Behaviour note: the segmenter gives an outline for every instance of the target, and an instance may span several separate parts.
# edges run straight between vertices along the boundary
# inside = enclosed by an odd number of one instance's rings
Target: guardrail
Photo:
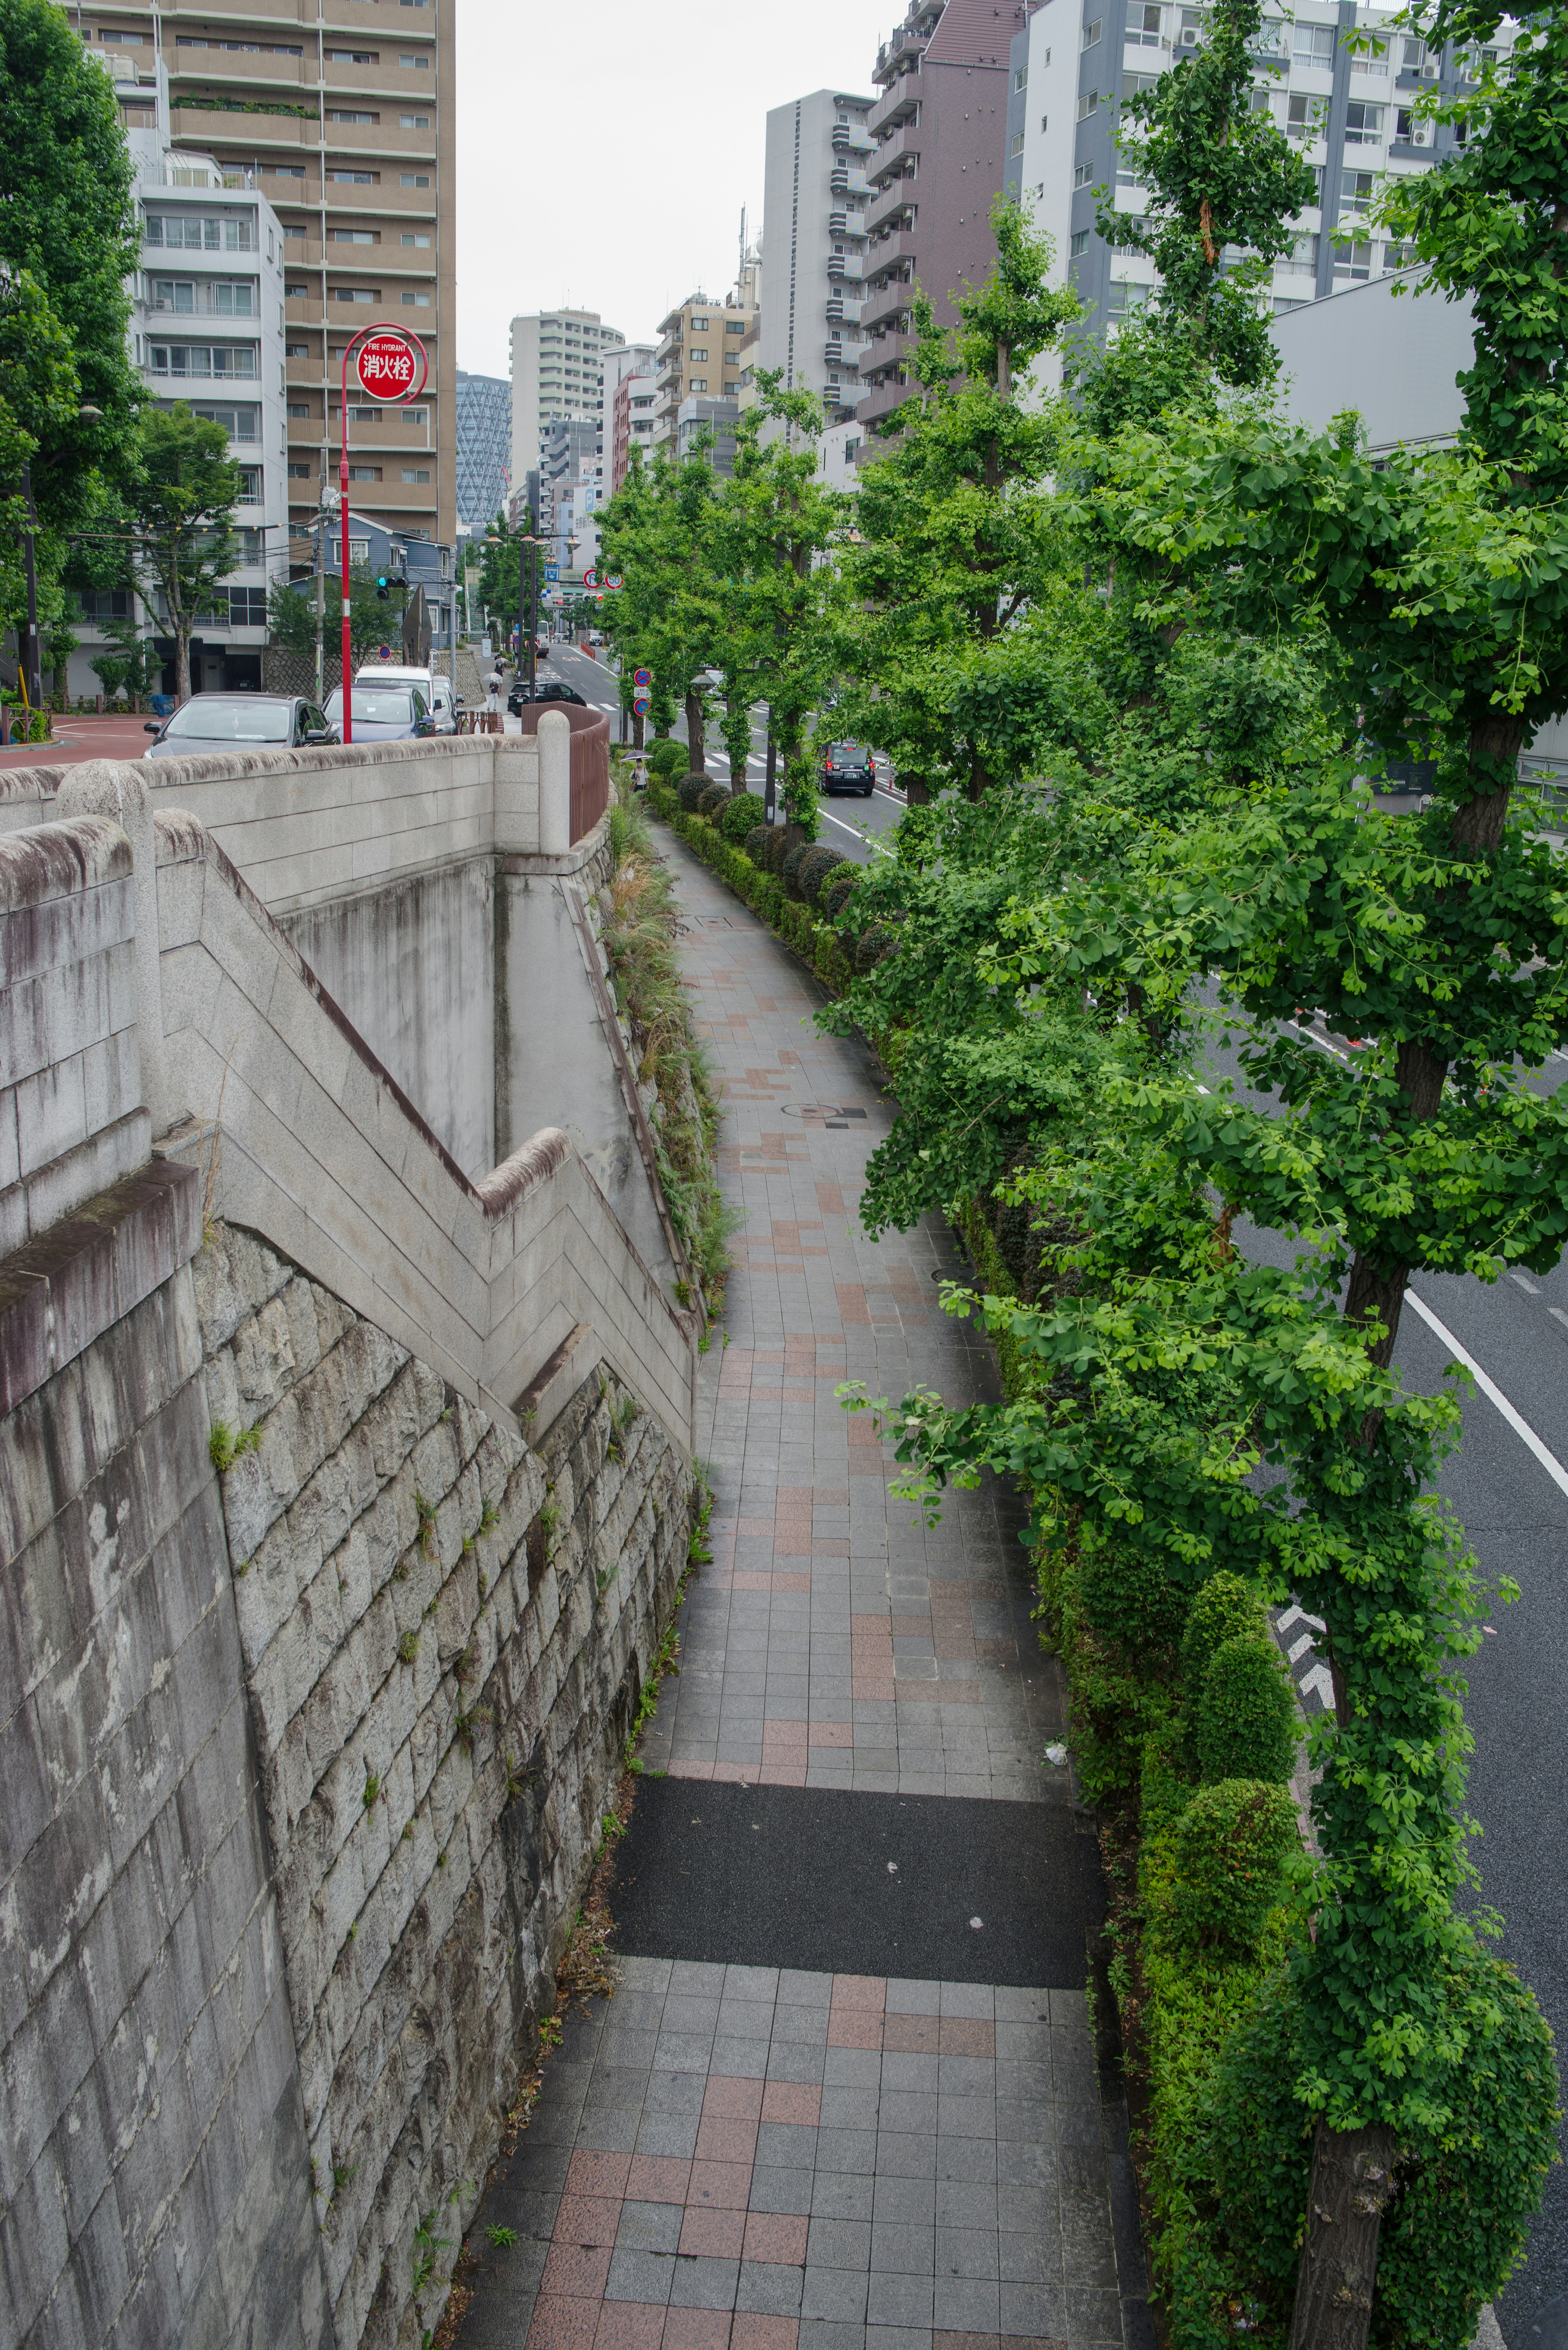
[[[588,835],[603,816],[609,804],[609,715],[570,702],[525,703],[520,714],[523,734],[536,734],[540,719],[552,713],[566,717],[570,729],[569,843],[575,845]]]

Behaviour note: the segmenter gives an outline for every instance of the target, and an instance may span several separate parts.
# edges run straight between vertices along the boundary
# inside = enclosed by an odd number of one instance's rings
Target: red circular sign
[[[416,396],[423,386],[425,369],[422,351],[411,341],[394,330],[383,330],[369,336],[355,355],[352,367],[363,393],[381,401],[403,401]]]

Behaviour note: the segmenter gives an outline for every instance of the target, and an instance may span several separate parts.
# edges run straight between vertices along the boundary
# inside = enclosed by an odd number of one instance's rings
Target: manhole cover
[[[851,1121],[864,1121],[868,1114],[863,1106],[815,1103],[799,1104],[790,1103],[781,1105],[786,1114],[796,1117],[807,1125],[830,1128],[846,1128]]]

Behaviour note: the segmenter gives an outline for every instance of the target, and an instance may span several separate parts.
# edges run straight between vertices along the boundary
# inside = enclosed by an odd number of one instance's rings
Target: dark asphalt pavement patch
[[[1065,1805],[726,1783],[648,1776],[639,1783],[629,1831],[618,1850],[610,1901],[618,1949],[643,1956],[1024,1987],[1079,1989],[1086,1980],[1085,1939],[1103,1918],[1104,1898],[1096,1843]]]

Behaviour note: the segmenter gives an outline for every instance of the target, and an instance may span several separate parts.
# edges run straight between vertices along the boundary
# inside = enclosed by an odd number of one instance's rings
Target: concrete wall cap
[[[556,1174],[574,1154],[570,1139],[559,1128],[547,1127],[539,1130],[474,1186],[489,1219],[497,1220],[510,1212],[533,1187]]]
[[[127,813],[138,814],[147,806],[146,785],[139,763],[97,759],[84,762],[64,771],[56,799],[57,815],[61,818],[102,814],[121,822]]]
[[[133,868],[130,840],[118,823],[100,816],[88,815],[0,837],[0,910],[16,910],[58,897],[80,894],[83,890],[129,875]]]

